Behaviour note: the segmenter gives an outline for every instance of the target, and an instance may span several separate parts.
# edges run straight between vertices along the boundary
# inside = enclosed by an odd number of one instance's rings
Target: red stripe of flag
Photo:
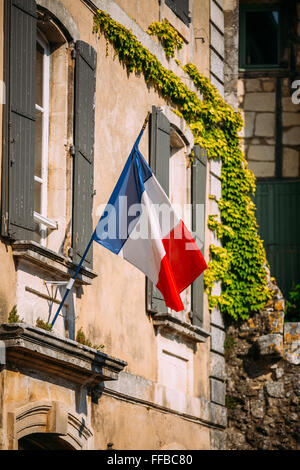
[[[179,294],[191,284],[207,267],[206,263],[194,239],[182,221],[180,225],[174,228],[167,238],[162,240],[167,255],[163,258],[157,286],[164,298],[167,306],[176,311],[182,311],[184,308]]]

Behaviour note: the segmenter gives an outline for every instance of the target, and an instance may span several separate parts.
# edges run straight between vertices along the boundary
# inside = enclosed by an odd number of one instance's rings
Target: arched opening
[[[8,422],[10,423],[9,440],[9,448],[15,450],[81,450],[90,448],[90,440],[92,437],[92,433],[85,420],[81,415],[77,415],[62,402],[52,401],[41,401],[30,403],[18,409],[8,413]]]
[[[64,440],[60,437],[56,435],[47,433],[33,433],[35,434],[30,434],[18,440],[18,450],[76,450],[72,445]]]

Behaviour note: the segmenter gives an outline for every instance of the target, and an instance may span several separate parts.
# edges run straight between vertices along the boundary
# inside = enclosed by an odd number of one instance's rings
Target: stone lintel
[[[168,313],[158,314],[154,315],[153,320],[153,325],[162,330],[171,332],[179,335],[184,337],[188,340],[195,343],[204,342],[210,335],[210,333],[200,327],[187,323]]]
[[[17,241],[12,244],[13,255],[22,258],[44,270],[47,275],[51,275],[63,280],[69,280],[75,273],[77,266],[68,258],[40,245],[38,243],[31,241]],[[74,285],[90,285],[92,280],[98,275],[95,272],[88,268],[82,267],[76,280]]]
[[[37,0],[37,5],[47,10],[51,13],[55,15],[55,16],[61,23],[67,31],[70,36],[74,42],[78,41],[80,39],[80,35],[78,27],[75,21],[71,15],[62,4],[59,0]]]
[[[13,324],[0,324],[0,341],[5,342],[6,354],[6,361],[7,365],[19,366],[25,369],[28,368],[44,372],[49,375],[62,378],[79,385],[93,387],[105,381],[113,380],[117,380],[119,372],[128,364],[125,361],[115,358],[89,347],[80,344],[72,340],[60,337],[48,331],[22,323],[17,323]]]

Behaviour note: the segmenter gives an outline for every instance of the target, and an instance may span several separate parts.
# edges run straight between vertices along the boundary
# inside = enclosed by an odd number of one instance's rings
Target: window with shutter
[[[48,159],[50,108],[50,46],[45,35],[38,28],[38,18],[36,2],[32,1],[7,0],[5,13],[6,19],[6,53],[8,93],[5,121],[8,126],[5,130],[4,149],[3,170],[2,193],[3,197],[2,212],[2,234],[14,240],[25,240],[36,241],[45,246],[48,230],[56,228],[56,223],[48,218]]]
[[[171,155],[169,168],[170,176],[170,200],[175,210],[181,217],[188,229],[191,231],[191,170],[187,156],[187,143],[183,135],[179,129],[171,125],[170,141]],[[182,314],[182,320],[186,321],[186,313],[191,312],[191,286],[189,286],[182,292],[181,297],[184,307],[184,311]]]
[[[189,11],[189,0],[165,0],[166,5],[175,13],[177,17],[178,17],[188,26],[190,22]]]
[[[150,165],[160,183],[168,195],[176,210],[180,212],[188,227],[192,230],[199,248],[204,251],[205,217],[206,175],[206,152],[197,145],[194,149],[195,158],[191,169],[187,168],[186,155],[186,144],[182,138],[172,126],[165,115],[159,108],[153,107],[150,125]],[[185,308],[182,320],[186,320],[186,313],[190,312],[192,323],[197,326],[201,326],[203,317],[203,275],[194,282],[192,286],[185,290],[182,298]],[[168,309],[160,292],[151,282],[147,280],[147,311],[153,314],[158,313],[162,314],[167,313]],[[184,208],[191,209],[184,212]]]
[[[43,246],[46,246],[47,230],[47,226],[39,222],[48,217],[48,161],[49,139],[49,110],[50,104],[49,100],[50,90],[50,47],[46,38],[39,32],[36,45],[36,102],[35,106],[36,114],[35,151],[34,189],[34,217],[36,224],[36,240],[40,242]]]
[[[203,255],[204,255],[205,237],[205,219],[206,213],[205,209],[206,193],[206,175],[207,155],[206,150],[197,145],[194,148],[194,159],[192,167],[192,229],[195,240]],[[203,305],[204,283],[203,276],[199,276],[194,282],[192,286],[192,310],[191,315],[193,324],[201,327],[203,323]]]
[[[171,153],[170,152],[170,122],[159,108],[153,106],[150,121],[150,165],[159,182],[168,196],[169,194],[169,162]],[[149,312],[156,313],[167,312],[168,310],[165,304],[163,297],[158,289],[154,286],[152,282],[147,279],[146,283],[147,297],[147,308]]]
[[[272,69],[286,65],[283,59],[283,54],[287,41],[284,32],[284,21],[283,10],[277,3],[271,4],[254,2],[240,6],[239,47],[239,66],[244,69]]]
[[[77,263],[79,262],[91,237],[93,229],[92,213],[93,201],[93,176],[94,154],[94,126],[96,75],[96,51],[88,44],[82,41],[77,41],[76,48],[75,85],[74,138],[75,148],[74,165],[73,188],[73,261]],[[86,265],[92,267],[92,246],[85,260]]]
[[[4,120],[4,149],[2,163],[2,179],[1,234],[15,241],[20,240],[39,243],[46,249],[44,253],[47,258],[47,248],[65,256],[69,254],[69,248],[73,248],[73,263],[78,263],[92,233],[94,119],[96,72],[96,51],[83,41],[77,41],[73,77],[70,65],[71,48],[66,47],[67,41],[72,39],[54,14],[45,15],[45,10],[37,7],[35,0],[5,0],[5,53],[7,93]],[[74,142],[75,154],[73,159],[66,150],[65,141]],[[86,262],[87,266],[92,267],[92,252],[90,251]],[[74,117],[73,129],[69,124]]]

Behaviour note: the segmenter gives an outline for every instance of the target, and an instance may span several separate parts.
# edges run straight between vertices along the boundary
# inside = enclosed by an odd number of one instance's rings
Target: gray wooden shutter
[[[170,122],[159,108],[153,107],[150,122],[150,166],[159,182],[168,196],[169,194],[169,170],[170,148]],[[161,313],[168,312],[162,294],[158,290],[148,278],[146,283],[147,311],[150,313]]]
[[[189,12],[189,0],[165,0],[166,3],[174,12],[186,25],[189,25],[190,21]]]
[[[35,226],[33,217],[34,205],[34,169],[35,147],[35,111],[36,35],[37,22],[36,3],[32,0],[7,0],[5,5],[6,25],[6,34],[7,48],[5,57],[7,62],[6,73],[7,92],[4,118],[7,123],[7,127],[4,131],[4,146],[2,208],[2,235],[9,236],[14,239],[32,239]]]
[[[76,47],[75,85],[74,134],[75,151],[74,162],[73,193],[73,261],[78,264],[82,257],[85,249],[92,235],[93,227],[92,213],[93,205],[93,188],[94,146],[95,106],[96,72],[96,64],[97,58],[96,51],[88,44],[82,41],[77,41]],[[85,265],[91,267],[92,265],[92,247],[91,247],[85,261]]]
[[[204,256],[205,228],[205,222],[206,182],[206,175],[207,155],[206,150],[197,145],[194,148],[194,161],[192,167],[192,229],[196,242],[202,253]],[[192,323],[197,326],[202,326],[203,322],[203,304],[204,284],[203,275],[202,275],[196,279],[192,285]],[[198,207],[197,208],[197,204],[202,206]]]

